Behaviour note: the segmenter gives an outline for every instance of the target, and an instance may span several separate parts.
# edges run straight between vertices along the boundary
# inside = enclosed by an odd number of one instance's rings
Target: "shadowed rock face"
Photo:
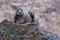
[[[40,31],[40,34],[41,40],[60,40],[60,36],[57,35],[52,33],[53,32],[49,32],[43,28],[42,28],[38,31]]]
[[[37,29],[37,28],[38,27],[34,28],[35,26],[31,24],[22,24],[18,25],[13,23],[6,20],[5,20],[1,23],[0,24],[0,40],[34,40],[32,39],[38,40],[39,38],[39,33]],[[33,29],[34,29],[34,30],[33,31]]]
[[[1,23],[0,24],[0,40],[60,40],[60,36],[54,34],[50,32],[49,32],[43,28],[41,28],[38,30],[37,26],[35,29],[35,26],[30,24],[22,24],[18,25],[13,23],[6,20],[5,20]]]

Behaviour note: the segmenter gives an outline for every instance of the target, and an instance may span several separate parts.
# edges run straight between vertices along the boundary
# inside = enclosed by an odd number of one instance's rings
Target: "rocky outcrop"
[[[49,32],[42,27],[42,29],[41,27],[39,31],[41,40],[60,40],[60,36],[58,36],[58,35],[51,32]]]
[[[25,24],[27,23],[23,24],[16,24],[12,22],[5,20],[1,23],[0,24],[0,40],[60,40],[60,36],[58,36],[58,35],[51,32],[49,32],[45,29],[43,27],[39,28],[38,27],[38,26],[31,24]],[[39,29],[39,30],[38,31],[38,29]]]
[[[41,40],[39,38],[39,34],[38,29],[35,25],[31,24],[18,24],[20,25],[7,21],[8,20],[4,20],[1,24],[0,22],[0,40]]]

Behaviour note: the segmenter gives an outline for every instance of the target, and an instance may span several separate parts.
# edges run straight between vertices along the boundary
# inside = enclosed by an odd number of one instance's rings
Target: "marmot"
[[[18,9],[15,16],[14,22],[16,23],[19,18],[23,16],[23,10],[22,9]]]

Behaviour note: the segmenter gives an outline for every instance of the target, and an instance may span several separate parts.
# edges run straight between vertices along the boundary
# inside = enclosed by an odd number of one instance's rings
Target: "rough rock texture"
[[[51,32],[48,32],[45,28],[41,27],[38,31],[38,27],[34,26],[36,25],[28,24],[18,24],[20,25],[15,24],[12,22],[5,20],[1,23],[0,24],[0,40],[60,40],[60,36],[57,35]]]
[[[49,32],[43,28],[39,28],[41,29],[39,31],[41,40],[60,40],[60,36],[57,35],[52,33],[53,32]]]
[[[0,24],[0,40],[40,40],[39,35],[38,28],[35,26],[31,24],[22,24],[18,25],[13,23],[6,20],[5,20],[1,23]]]

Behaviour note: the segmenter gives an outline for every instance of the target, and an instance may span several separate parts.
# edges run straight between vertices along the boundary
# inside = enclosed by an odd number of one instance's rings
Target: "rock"
[[[60,40],[60,36],[57,35],[52,33],[53,32],[49,32],[47,31],[43,28],[42,28],[38,31],[40,31],[40,36],[42,40]]]
[[[39,34],[35,33],[37,31],[38,32],[38,30],[36,30],[36,28],[35,28],[35,30],[32,30],[31,32],[29,32],[32,29],[36,26],[30,24],[26,24],[25,25],[23,24],[23,25],[20,24],[20,25],[15,24],[12,22],[5,20],[2,23],[0,23],[0,36],[1,37],[0,40],[2,39],[3,40],[5,39],[5,40],[31,40],[31,36],[30,35],[34,35],[34,36],[32,36],[32,39],[35,39],[36,40],[35,38],[38,38],[39,36],[38,36]],[[33,34],[29,34],[33,32]],[[13,24],[14,26],[12,26]],[[36,37],[33,37],[36,36]],[[26,28],[27,28],[27,29]],[[29,32],[29,33],[28,32]]]

